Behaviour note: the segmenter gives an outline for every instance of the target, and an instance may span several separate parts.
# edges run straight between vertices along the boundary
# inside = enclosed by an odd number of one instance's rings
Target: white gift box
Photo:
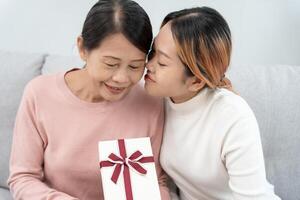
[[[98,145],[99,152],[100,168],[104,196],[105,200],[161,200],[155,165],[151,146],[150,137],[145,137],[143,138],[124,139],[118,140],[100,141]]]

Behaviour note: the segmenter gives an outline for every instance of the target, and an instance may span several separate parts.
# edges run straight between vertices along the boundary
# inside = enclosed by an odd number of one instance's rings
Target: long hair
[[[229,67],[232,47],[231,37],[231,33],[228,25],[224,18],[214,9],[206,7],[197,7],[173,12],[168,14],[163,21],[161,27],[170,22],[171,24],[171,29],[179,57],[184,65],[187,67],[187,74],[192,75],[205,82],[207,87],[216,88],[220,87],[232,90],[231,82],[225,77],[225,73]]]

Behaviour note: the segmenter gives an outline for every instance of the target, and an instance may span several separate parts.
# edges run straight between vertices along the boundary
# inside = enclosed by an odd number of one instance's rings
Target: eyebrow
[[[162,51],[158,49],[159,50],[155,50],[157,51],[161,54],[170,59],[171,59],[169,55]]]
[[[154,46],[155,51],[156,51],[168,58],[171,59],[171,58],[168,54],[163,51],[159,49],[158,50],[155,44],[155,40],[156,40],[155,38],[153,42],[152,49]]]
[[[103,56],[106,58],[111,58],[116,60],[120,60],[119,61],[122,59],[112,56]],[[134,59],[136,60],[131,60],[131,62],[142,62],[143,61],[144,63],[145,59]]]
[[[103,56],[106,58],[110,58],[118,60],[122,60],[121,59],[116,57],[110,56]]]

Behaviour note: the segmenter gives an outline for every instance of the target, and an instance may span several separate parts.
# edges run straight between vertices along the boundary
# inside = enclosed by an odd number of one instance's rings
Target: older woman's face
[[[104,100],[111,101],[115,101],[120,99],[127,95],[131,88],[140,80],[142,76],[144,71],[145,65],[146,54],[137,48],[128,41],[123,35],[118,33],[110,36],[103,40],[98,48],[92,50],[87,52],[85,49],[80,50],[86,52],[81,52],[82,57],[85,57],[86,66],[90,80],[97,89],[100,95]]]

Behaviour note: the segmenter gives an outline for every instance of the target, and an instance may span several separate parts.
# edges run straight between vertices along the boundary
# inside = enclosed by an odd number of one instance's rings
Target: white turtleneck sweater
[[[241,97],[226,89],[219,89],[213,90],[205,87],[198,95],[184,103],[174,104],[170,99],[166,99],[166,122],[160,160],[162,166],[172,179],[179,189],[181,200],[262,200],[281,199],[273,193],[273,186],[269,184],[266,178],[264,160],[259,130],[256,119],[252,111],[247,104]]]

